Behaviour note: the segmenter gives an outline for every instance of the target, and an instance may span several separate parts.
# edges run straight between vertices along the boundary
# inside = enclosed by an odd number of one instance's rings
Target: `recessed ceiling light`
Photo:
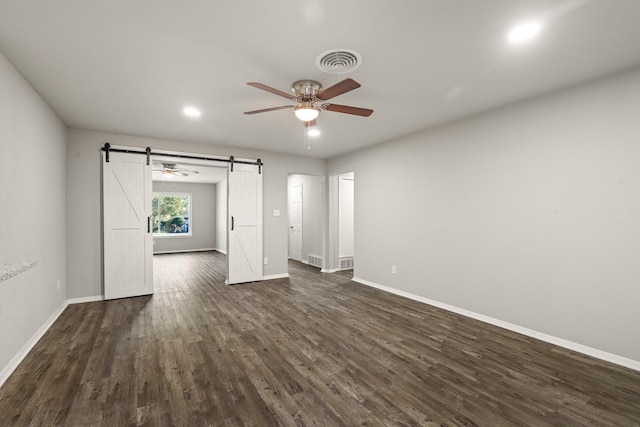
[[[509,42],[516,44],[524,42],[532,38],[538,34],[542,27],[542,24],[538,21],[531,21],[522,24],[516,27],[509,32],[508,37]]]
[[[320,131],[317,129],[315,129],[311,128],[313,129],[308,129],[307,134],[312,137],[316,137],[320,135]]]
[[[196,108],[191,106],[188,106],[183,109],[183,113],[188,117],[197,118],[201,116],[201,112],[200,110]]]

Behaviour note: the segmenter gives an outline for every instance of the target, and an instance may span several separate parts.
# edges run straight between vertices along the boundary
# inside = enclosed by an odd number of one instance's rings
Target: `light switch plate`
[[[278,209],[274,210],[273,211],[273,216],[275,217],[279,217],[280,215],[280,210],[276,210]]]

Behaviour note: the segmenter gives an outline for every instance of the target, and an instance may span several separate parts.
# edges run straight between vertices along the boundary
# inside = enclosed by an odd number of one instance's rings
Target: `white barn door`
[[[262,265],[262,176],[257,165],[248,165],[235,163],[231,171],[231,164],[228,171],[227,190],[228,201],[227,244],[227,284],[234,284],[262,280],[263,276]]]
[[[150,222],[152,189],[151,166],[146,164],[146,155],[111,152],[109,156],[109,162],[103,162],[104,262],[104,299],[112,299],[153,294],[153,276],[152,261],[153,239]]]

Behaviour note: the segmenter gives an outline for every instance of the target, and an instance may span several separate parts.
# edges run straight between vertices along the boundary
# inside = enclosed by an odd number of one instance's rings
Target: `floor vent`
[[[309,254],[308,259],[309,266],[310,265],[317,267],[322,268],[322,264],[323,258],[319,256]]]
[[[339,269],[343,270],[352,269],[353,269],[354,265],[354,258],[350,257],[352,258],[340,258],[339,261]]]

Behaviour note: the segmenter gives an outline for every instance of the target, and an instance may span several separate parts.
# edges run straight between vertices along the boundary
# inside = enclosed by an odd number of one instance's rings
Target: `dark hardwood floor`
[[[291,278],[259,283],[224,286],[224,256],[214,252],[155,256],[156,294],[152,296],[69,306],[0,390],[0,426],[118,426],[122,425],[177,426],[292,426],[323,425],[332,426],[551,425],[640,426],[640,373],[607,363],[448,312],[351,282],[347,273],[322,274],[316,269],[294,262],[290,263]]]

